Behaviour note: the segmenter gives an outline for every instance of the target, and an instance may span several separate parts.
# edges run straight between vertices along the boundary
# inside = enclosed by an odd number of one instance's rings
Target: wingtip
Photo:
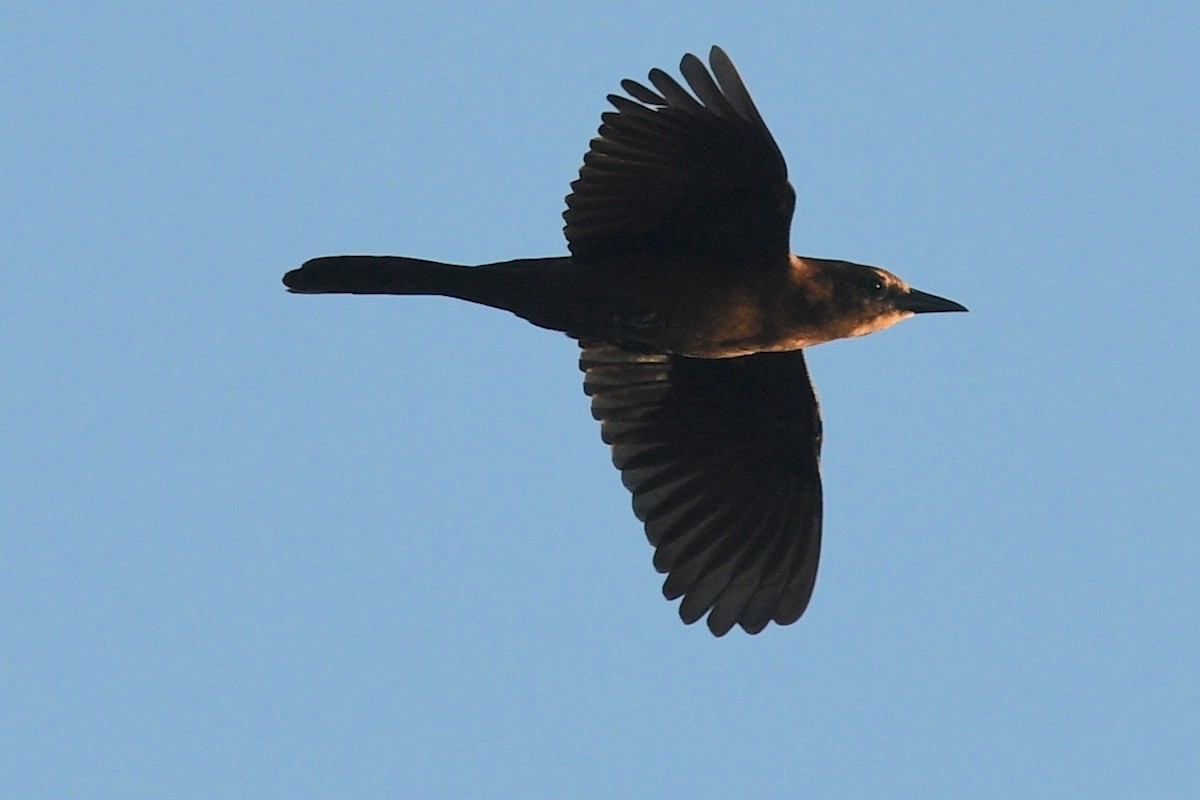
[[[723,48],[715,44],[710,47],[708,54],[709,64],[715,66],[716,62],[732,63],[729,57]],[[703,69],[704,65],[703,60],[698,56],[690,52],[681,57],[680,66],[681,72],[684,68],[684,65],[690,61],[698,62]]]
[[[703,61],[697,56],[689,52],[683,55],[680,61],[679,66],[681,72],[686,72],[688,64],[694,62],[699,64],[701,68],[704,68]]]

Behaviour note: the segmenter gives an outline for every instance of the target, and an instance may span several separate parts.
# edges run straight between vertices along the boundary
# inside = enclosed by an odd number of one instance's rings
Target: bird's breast
[[[626,265],[621,269],[596,270],[581,275],[580,293],[587,323],[577,335],[619,345],[626,344],[654,351],[706,358],[728,358],[763,352],[792,351],[828,340],[806,312],[797,313],[796,287],[786,270],[769,270],[751,266],[692,264],[686,266]]]

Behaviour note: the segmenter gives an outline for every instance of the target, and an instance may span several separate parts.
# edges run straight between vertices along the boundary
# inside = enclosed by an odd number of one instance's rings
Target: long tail
[[[563,291],[569,274],[570,257],[515,260],[472,267],[398,256],[345,255],[312,259],[284,276],[283,283],[292,293],[338,293],[448,296],[512,312],[539,326],[562,331],[569,330],[569,295]]]

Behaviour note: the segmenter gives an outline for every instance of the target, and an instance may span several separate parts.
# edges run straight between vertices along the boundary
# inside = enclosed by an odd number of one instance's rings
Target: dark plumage
[[[789,231],[795,200],[782,155],[727,55],[715,46],[710,53],[711,73],[695,55],[685,55],[680,67],[692,93],[659,69],[650,71],[652,89],[628,79],[621,84],[628,97],[614,95],[567,200],[565,235],[572,255],[492,263],[471,267],[393,256],[338,256],[313,259],[283,278],[290,291],[304,293],[441,294],[508,310],[539,326],[563,332],[581,342],[585,390],[655,552],[654,566],[668,575],[663,590],[668,599],[682,598],[679,615],[689,624],[708,614],[708,627],[719,637],[738,624],[749,633],[798,620],[809,603],[817,571],[821,532],[820,417],[801,348],[878,330],[917,313],[967,310],[952,301],[917,291],[884,269],[790,254]]]

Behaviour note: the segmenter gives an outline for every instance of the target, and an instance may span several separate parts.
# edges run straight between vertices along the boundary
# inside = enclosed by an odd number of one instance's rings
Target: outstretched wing
[[[787,179],[786,162],[731,61],[719,47],[710,52],[711,73],[692,53],[683,57],[680,69],[695,97],[661,69],[651,70],[648,78],[658,92],[628,79],[621,86],[633,99],[611,94],[608,98],[617,111],[603,113],[598,137],[593,139],[567,201],[564,232],[574,257],[586,259],[642,253],[686,256],[693,253],[730,258],[731,263],[776,263],[789,252],[789,232],[796,194]]]
[[[684,623],[694,623],[712,609],[706,624],[719,637],[739,623],[749,634],[761,631],[771,621],[786,625],[798,619],[809,603],[817,572],[822,513],[819,461],[822,422],[802,352],[765,353],[729,359],[702,359],[633,352],[602,344],[584,344],[580,363],[585,375],[584,387],[625,484],[633,493],[633,507],[655,549],[654,566],[668,575],[663,588],[668,600],[683,596],[679,611]]]

